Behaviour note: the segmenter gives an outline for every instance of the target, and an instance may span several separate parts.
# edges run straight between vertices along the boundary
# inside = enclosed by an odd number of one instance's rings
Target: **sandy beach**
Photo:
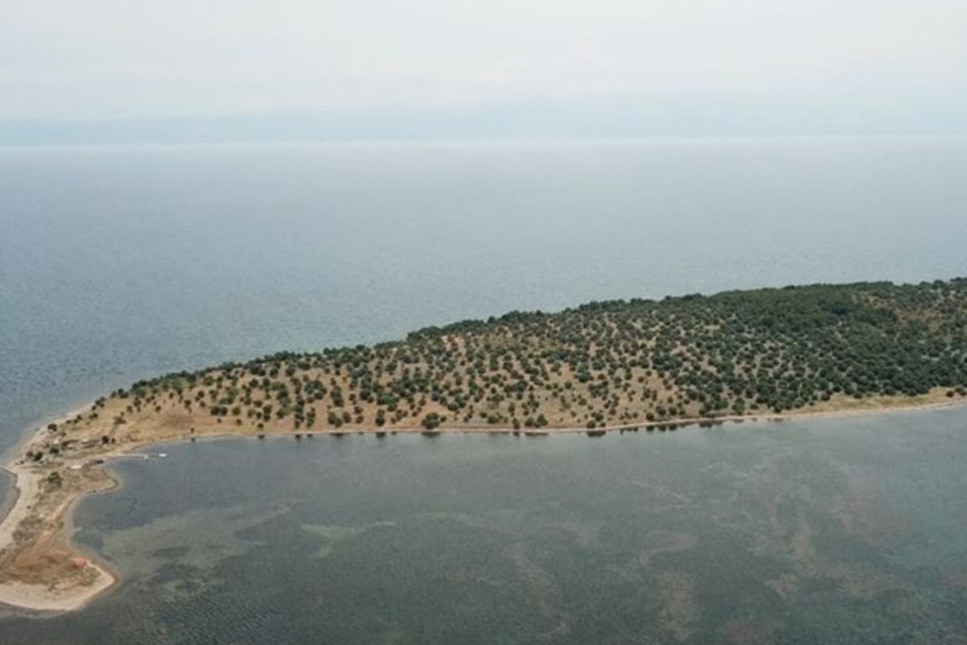
[[[82,580],[67,578],[61,583],[45,584],[31,584],[14,580],[0,580],[0,603],[32,611],[51,612],[70,611],[80,609],[98,595],[113,586],[117,581],[115,575],[106,568],[92,561],[85,555],[76,555],[89,559],[84,573],[89,574]],[[17,542],[17,533],[23,522],[31,518],[31,513],[43,492],[42,476],[28,468],[18,464],[9,464],[4,467],[14,478],[16,499],[5,518],[0,523],[0,552]],[[70,513],[76,501],[80,499],[82,493],[65,501],[57,511],[52,519],[60,534],[52,537],[58,541],[68,542],[69,537],[61,527],[70,524]]]
[[[43,441],[46,425],[26,435],[8,453],[8,460],[1,468],[11,475],[14,500],[0,522],[0,578],[0,603],[33,612],[61,612],[81,609],[97,596],[114,586],[119,578],[106,565],[97,562],[88,554],[77,551],[70,543],[72,521],[71,514],[76,503],[90,491],[111,489],[117,483],[107,475],[107,486],[91,489],[85,487],[64,491],[53,508],[45,506],[45,473],[27,461],[24,456],[33,446]],[[77,575],[60,575],[40,583],[29,578],[21,581],[5,569],[19,556],[21,561],[54,556],[73,568],[75,558],[83,558],[85,566],[71,571]],[[21,548],[19,553],[10,557],[9,552],[25,545],[25,525],[35,523],[42,514],[44,528],[32,538],[42,550],[41,554]],[[52,421],[59,425],[77,416],[83,410],[75,410]],[[64,462],[64,468],[82,467],[80,463]],[[47,567],[58,563],[40,562]],[[39,564],[30,562],[28,566]]]

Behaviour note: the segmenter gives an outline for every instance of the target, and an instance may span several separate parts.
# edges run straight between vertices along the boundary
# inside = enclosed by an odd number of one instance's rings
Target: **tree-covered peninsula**
[[[344,431],[366,429],[500,428],[504,429],[603,428],[689,419],[835,409],[929,395],[964,396],[967,381],[967,278],[910,285],[879,283],[797,286],[645,300],[594,302],[557,313],[513,312],[486,320],[471,320],[415,331],[399,342],[329,349],[316,353],[286,353],[143,381],[100,400],[77,423],[97,426],[107,441],[135,437],[154,428],[185,432],[235,431]]]
[[[0,526],[0,602],[33,609],[62,610],[78,608],[114,583],[108,566],[89,561],[69,543],[67,515],[77,497],[113,485],[100,463],[148,444],[206,436],[292,434],[299,438],[317,433],[478,430],[541,435],[553,429],[580,429],[596,437],[610,428],[670,428],[687,421],[715,422],[724,418],[918,405],[963,399],[967,382],[967,278],[914,285],[875,283],[803,286],[646,300],[598,302],[552,314],[514,312],[484,321],[474,320],[420,330],[397,342],[325,350],[318,353],[286,353],[143,381],[96,401],[91,407],[36,431],[9,466],[20,495]]]

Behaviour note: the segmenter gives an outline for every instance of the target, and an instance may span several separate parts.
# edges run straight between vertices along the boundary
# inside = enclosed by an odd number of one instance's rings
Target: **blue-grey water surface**
[[[896,642],[912,642],[898,627],[902,615],[932,643],[963,635],[962,477],[953,463],[965,415],[936,413],[645,436],[517,442],[505,438],[369,439],[252,445],[236,442],[173,447],[171,460],[117,465],[128,486],[80,505],[81,538],[125,573],[125,586],[79,615],[47,621],[0,620],[1,642],[633,642],[702,641],[787,642],[843,635],[844,643],[894,633]],[[519,309],[556,309],[590,300],[797,283],[887,279],[913,282],[966,274],[967,141],[945,139],[651,142],[598,144],[434,144],[0,149],[0,450],[12,445],[25,428],[140,377],[284,350],[395,339],[416,327]]]
[[[125,577],[121,587],[78,614],[50,619],[0,618],[3,644],[74,643],[411,643],[830,643],[961,644],[967,634],[967,441],[967,408],[931,412],[618,434],[603,437],[409,436],[217,441],[162,447],[168,458],[114,465],[126,488],[85,500],[76,513],[79,543],[108,557]]]

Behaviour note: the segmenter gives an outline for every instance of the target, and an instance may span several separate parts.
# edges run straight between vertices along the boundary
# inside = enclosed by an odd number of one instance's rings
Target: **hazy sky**
[[[540,104],[613,106],[632,105],[722,105],[724,109],[824,109],[861,110],[890,104],[904,110],[957,114],[967,106],[967,2],[960,0],[412,0],[402,1],[254,0],[7,0],[0,9],[0,118],[91,119],[303,113]]]

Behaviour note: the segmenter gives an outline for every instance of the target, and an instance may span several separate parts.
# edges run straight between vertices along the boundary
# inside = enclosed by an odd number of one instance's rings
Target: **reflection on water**
[[[967,634],[967,472],[961,467],[967,457],[967,409],[774,424],[756,423],[669,432],[611,434],[605,437],[412,436],[223,441],[171,446],[169,460],[117,463],[125,488],[86,500],[77,511],[78,539],[111,560],[124,573],[123,587],[77,615],[40,620],[9,616],[0,620],[2,643],[705,643],[959,643]]]

